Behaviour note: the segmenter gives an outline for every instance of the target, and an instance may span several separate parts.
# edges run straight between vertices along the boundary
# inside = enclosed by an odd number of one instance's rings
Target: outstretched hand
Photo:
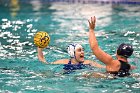
[[[89,29],[93,29],[94,31],[95,27],[96,17],[94,16],[93,18],[92,16],[90,20],[88,20],[89,24]]]

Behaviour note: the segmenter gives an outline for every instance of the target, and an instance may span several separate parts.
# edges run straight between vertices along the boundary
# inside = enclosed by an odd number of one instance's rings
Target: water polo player
[[[100,68],[104,68],[106,67],[90,60],[85,60],[84,57],[84,51],[83,47],[79,44],[70,44],[67,49],[68,54],[70,55],[70,59],[64,59],[58,60],[54,62],[49,62],[51,64],[64,64],[64,68],[62,69],[67,70],[73,70],[82,69],[86,66],[84,65],[89,65]],[[38,54],[38,58],[40,61],[48,64],[48,63],[45,59],[45,58],[42,51],[43,51],[43,48],[39,48],[39,47],[37,48]]]
[[[116,53],[116,59],[117,57],[116,61],[115,58],[114,60],[112,56],[104,52],[98,45],[98,40],[97,42],[96,37],[94,31],[96,19],[95,17],[91,17],[91,18],[92,19],[88,20],[89,24],[89,40],[90,46],[92,50],[94,55],[102,62],[106,65],[106,69],[107,73],[114,74],[112,75],[122,77],[129,76],[130,74],[130,70],[135,69],[136,67],[129,64],[127,58],[129,58],[133,53],[133,49],[132,45],[128,44],[124,44],[124,43],[119,46]]]

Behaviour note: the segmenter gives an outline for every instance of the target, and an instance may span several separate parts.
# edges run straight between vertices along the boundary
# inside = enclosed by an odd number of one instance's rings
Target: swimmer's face
[[[75,54],[77,61],[82,62],[84,62],[84,49],[80,47],[76,49]]]

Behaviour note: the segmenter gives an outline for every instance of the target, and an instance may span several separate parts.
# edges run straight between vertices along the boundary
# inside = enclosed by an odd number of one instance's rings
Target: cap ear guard
[[[67,51],[71,58],[72,57],[73,59],[75,50],[75,45],[74,44],[70,44],[67,48]]]
[[[79,44],[71,44],[67,47],[67,51],[71,58],[75,58],[75,53],[76,49],[80,48],[84,48]]]

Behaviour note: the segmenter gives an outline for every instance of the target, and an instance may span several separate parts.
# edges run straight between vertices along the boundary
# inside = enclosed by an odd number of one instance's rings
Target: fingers
[[[94,15],[94,25],[96,21],[96,17]]]
[[[88,20],[89,24],[95,24],[96,20],[96,17],[94,15],[93,18],[92,16],[90,20]]]
[[[92,24],[95,24],[96,20],[95,16],[90,18],[93,18],[91,20]]]
[[[88,21],[89,25],[89,27],[91,27],[91,23],[89,19]]]

